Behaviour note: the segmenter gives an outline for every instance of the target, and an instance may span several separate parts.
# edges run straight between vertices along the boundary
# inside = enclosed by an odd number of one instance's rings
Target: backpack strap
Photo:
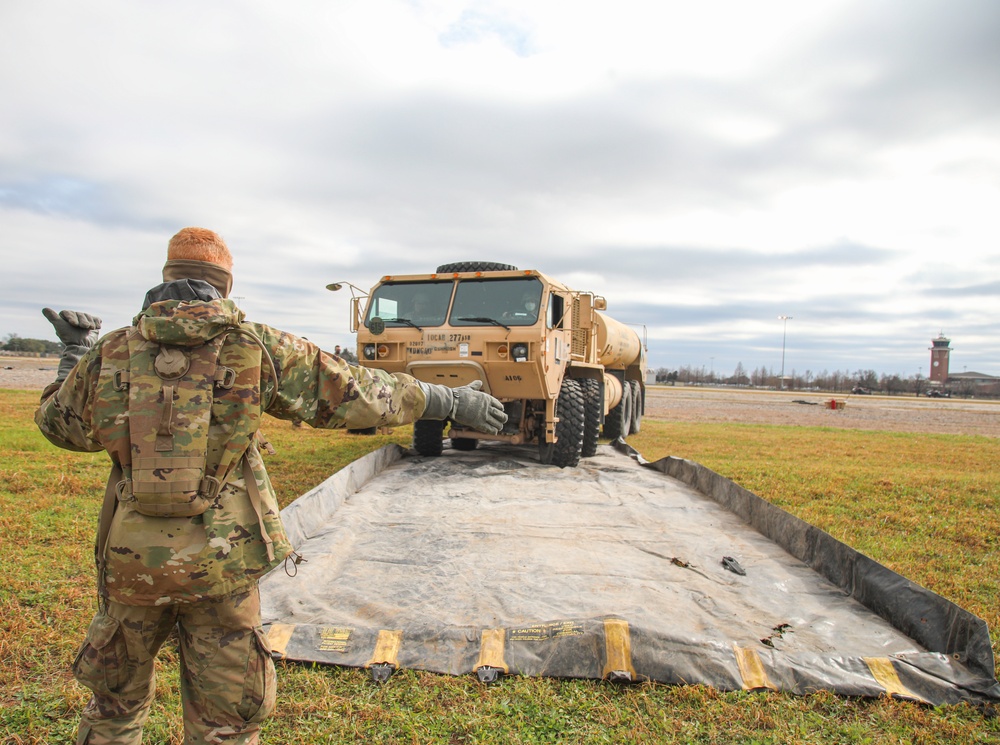
[[[264,541],[269,561],[273,562],[274,558],[274,554],[273,541],[270,537],[266,529],[263,517],[262,498],[257,482],[249,461],[249,454],[243,456],[242,470],[249,498],[257,518],[260,529],[262,540]]]
[[[273,383],[272,395],[262,407],[265,411],[269,408],[276,398],[280,379],[280,373],[274,362],[273,358],[269,350],[255,333],[245,326],[241,325],[228,328],[224,333],[229,333],[233,332],[238,333],[252,340],[260,349],[262,353],[262,364],[265,359],[271,371]],[[260,393],[263,397],[263,388]]]
[[[109,475],[102,507],[99,518],[97,536],[95,542],[95,561],[98,577],[98,603],[101,610],[105,609],[107,594],[105,575],[107,562],[106,557],[111,525],[118,503],[118,486],[123,474],[121,466],[117,463],[113,463],[113,467]]]

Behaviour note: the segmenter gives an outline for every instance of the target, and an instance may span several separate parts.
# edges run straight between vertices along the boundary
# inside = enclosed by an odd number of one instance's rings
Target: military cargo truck
[[[448,432],[453,449],[472,450],[483,439],[538,446],[540,462],[564,467],[577,465],[580,458],[595,455],[601,430],[608,438],[624,438],[640,429],[645,397],[646,346],[635,330],[599,312],[606,309],[605,299],[590,292],[577,291],[540,272],[492,262],[463,262],[439,266],[431,275],[384,276],[366,297],[352,297],[351,330],[357,333],[357,355],[360,365],[409,374],[422,381],[456,387],[482,380],[483,389],[503,402],[509,421],[497,436],[451,426]],[[424,456],[441,455],[446,421],[420,421],[415,424],[413,447]]]

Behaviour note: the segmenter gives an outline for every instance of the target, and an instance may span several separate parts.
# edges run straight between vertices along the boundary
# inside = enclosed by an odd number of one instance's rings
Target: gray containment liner
[[[853,696],[889,695],[935,704],[1000,700],[986,623],[697,463],[670,457],[650,464],[620,441],[569,469],[540,465],[529,450],[496,443],[425,459],[392,445],[357,460],[281,512],[293,544],[306,559],[293,578],[279,567],[260,582],[264,617],[275,656],[288,660],[371,668],[375,676],[403,667],[457,675],[475,673],[487,681],[500,673],[707,685],[723,690],[770,689],[802,694],[822,689]]]

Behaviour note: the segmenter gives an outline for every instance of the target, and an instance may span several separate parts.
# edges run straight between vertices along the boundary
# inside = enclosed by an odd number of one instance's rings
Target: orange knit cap
[[[221,266],[228,271],[232,270],[233,260],[230,252],[222,237],[210,230],[198,227],[186,227],[181,230],[169,240],[167,260],[188,260],[208,262]]]

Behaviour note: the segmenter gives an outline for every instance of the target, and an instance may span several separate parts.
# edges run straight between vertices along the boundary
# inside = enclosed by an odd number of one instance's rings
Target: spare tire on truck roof
[[[449,273],[472,272],[495,271],[517,271],[517,267],[512,265],[493,262],[484,262],[470,261],[468,262],[458,262],[441,265],[437,267],[436,273]]]

